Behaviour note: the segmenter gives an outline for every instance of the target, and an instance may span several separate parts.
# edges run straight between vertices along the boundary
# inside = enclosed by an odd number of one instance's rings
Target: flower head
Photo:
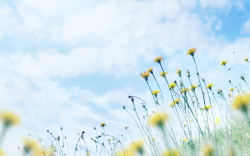
[[[189,89],[187,88],[182,88],[181,91],[181,93],[185,93],[189,91]]]
[[[0,149],[0,156],[5,156],[6,155],[4,150],[2,149]]]
[[[248,58],[245,58],[244,61],[249,62]]]
[[[28,138],[25,138],[23,141],[25,151],[28,153],[32,151],[34,153],[38,152],[41,148],[39,144],[36,140]]]
[[[230,91],[234,91],[234,88],[230,88]]]
[[[160,76],[164,77],[169,73],[165,71],[163,72],[161,72]]]
[[[185,142],[189,142],[190,141],[186,138],[181,138],[181,141]]]
[[[13,112],[9,111],[4,111],[0,113],[0,120],[2,120],[5,126],[17,125],[20,124],[20,120],[18,116]]]
[[[161,57],[156,57],[154,60],[155,63],[162,63],[160,62],[164,59]]]
[[[156,95],[161,91],[157,90],[153,90],[155,91],[152,91],[152,95],[158,96]]]
[[[234,110],[239,109],[246,110],[248,105],[250,104],[250,95],[246,93],[245,94],[241,94],[237,96],[233,99],[232,105],[233,109],[236,109]]]
[[[170,89],[174,89],[176,86],[176,84],[174,83],[170,83],[169,86]]]
[[[213,107],[209,105],[207,105],[203,107],[202,110],[206,110],[207,111],[211,108]]]
[[[150,68],[146,71],[148,72],[152,74],[153,74],[153,68]]]
[[[150,73],[146,71],[147,72],[144,72],[140,74],[141,76],[142,77],[147,81],[150,74]]]
[[[196,53],[196,48],[192,48],[188,50],[187,53],[189,55],[194,56],[195,51]]]
[[[193,91],[197,88],[197,85],[191,85],[189,89]]]
[[[163,156],[180,156],[180,152],[176,149],[172,149],[164,151]]]
[[[203,155],[206,156],[214,156],[214,148],[210,145],[205,145],[204,147],[203,145],[202,151]]]
[[[115,153],[115,156],[135,156],[136,154],[133,150],[129,149],[126,149],[119,151]]]
[[[153,114],[149,119],[149,124],[152,126],[156,126],[160,128],[163,128],[164,124],[168,121],[169,121],[169,115],[166,113],[155,113],[157,114]]]
[[[179,103],[181,100],[182,99],[178,99],[174,100],[171,104],[170,102],[169,106],[173,107],[174,105],[179,104]]]
[[[215,120],[215,124],[218,125],[221,121],[222,120],[218,117],[216,117]]]
[[[107,125],[105,123],[101,123],[100,126],[101,127],[105,127]]]
[[[213,86],[213,84],[209,84],[208,83],[207,88],[211,90]]]
[[[181,70],[179,69],[177,69],[176,72],[180,77],[181,75]]]
[[[143,149],[144,141],[143,140],[139,140],[134,142],[130,145],[130,149],[136,152],[143,154]]]
[[[221,66],[225,66],[227,63],[228,62],[223,60],[221,63]]]

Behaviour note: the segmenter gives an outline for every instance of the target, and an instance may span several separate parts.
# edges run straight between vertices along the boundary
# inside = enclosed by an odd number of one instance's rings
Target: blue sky
[[[77,132],[84,130],[91,136],[93,132],[92,128],[103,122],[122,129],[126,125],[130,125],[132,121],[121,108],[124,104],[129,107],[130,102],[127,95],[137,95],[142,97],[150,103],[152,100],[143,79],[138,74],[150,67],[156,67],[155,71],[159,74],[159,68],[152,61],[157,56],[164,56],[164,66],[169,73],[170,82],[178,78],[174,71],[179,67],[183,72],[187,69],[194,73],[193,63],[191,58],[186,55],[186,51],[193,47],[197,48],[196,58],[203,76],[218,88],[230,88],[225,79],[226,74],[237,82],[238,74],[244,74],[249,79],[249,70],[236,68],[230,73],[220,67],[220,61],[227,60],[230,66],[237,65],[237,61],[244,65],[243,59],[249,56],[250,44],[250,2],[246,0],[148,0],[137,0],[117,1],[113,0],[101,1],[74,0],[70,1],[64,0],[25,0],[13,1],[1,0],[0,5],[0,68],[1,72],[0,83],[0,105],[3,110],[10,109],[16,111],[22,118],[23,124],[12,131],[15,135],[8,135],[9,140],[13,137],[20,138],[31,133],[38,136],[46,137],[46,130],[49,129],[57,133],[62,125],[74,143]],[[110,133],[119,133],[110,126],[106,126]],[[9,142],[3,145],[7,148],[14,144]],[[16,138],[15,145],[20,146],[21,142]],[[231,52],[236,51],[237,59]],[[15,133],[18,129],[20,133]],[[164,85],[163,81],[159,82]]]

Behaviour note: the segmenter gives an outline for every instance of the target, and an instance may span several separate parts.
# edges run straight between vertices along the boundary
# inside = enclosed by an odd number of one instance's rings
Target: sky
[[[161,72],[159,66],[152,61],[155,57],[160,56],[164,57],[163,66],[169,72],[168,77],[171,82],[179,79],[175,72],[178,67],[184,74],[187,68],[194,74],[195,70],[192,58],[186,55],[187,50],[194,47],[198,50],[195,55],[201,75],[207,82],[214,83],[216,88],[229,88],[228,79],[239,80],[239,75],[244,75],[249,81],[249,65],[243,62],[244,58],[250,56],[250,1],[246,0],[128,0],[124,1],[112,0],[16,0],[0,0],[0,101],[0,110],[13,110],[22,118],[22,124],[9,130],[3,145],[9,155],[16,155],[16,147],[22,145],[22,138],[30,134],[48,139],[47,129],[58,135],[62,126],[66,134],[70,139],[70,144],[75,144],[78,132],[85,131],[87,136],[94,136],[93,127],[98,127],[103,122],[107,123],[106,132],[117,135],[125,132],[124,127],[134,123],[122,108],[123,105],[131,109],[131,103],[127,95],[137,95],[152,104],[152,98],[144,80],[140,77],[140,73],[151,67],[155,68],[156,76]],[[219,65],[222,60],[228,60],[228,67],[234,67],[230,72]],[[157,89],[153,81],[149,80],[153,88]],[[159,80],[160,84],[164,85],[163,81]]]

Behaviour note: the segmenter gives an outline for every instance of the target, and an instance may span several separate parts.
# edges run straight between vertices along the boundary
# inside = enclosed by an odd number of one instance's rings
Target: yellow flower
[[[105,123],[101,123],[100,125],[101,127],[105,127],[107,125]]]
[[[156,95],[161,91],[157,90],[153,90],[155,91],[152,91],[152,95]]]
[[[196,48],[192,48],[188,50],[187,54],[193,56],[196,51]]]
[[[178,75],[181,75],[181,70],[179,69],[177,69],[176,72]]]
[[[203,145],[202,151],[203,155],[206,156],[214,156],[214,148],[210,145],[205,145],[204,147]]]
[[[13,112],[9,111],[4,111],[0,113],[0,120],[2,120],[5,126],[17,125],[20,124],[20,120],[18,116]]]
[[[227,61],[222,61],[221,64],[222,67],[224,64],[224,67],[227,63]]]
[[[207,88],[211,90],[213,86],[213,84],[209,84],[208,83]]]
[[[40,146],[36,140],[28,138],[25,138],[23,141],[25,150],[28,154],[30,151],[37,152],[39,149],[40,151]]]
[[[0,156],[5,156],[6,154],[4,150],[2,149],[0,149]]]
[[[245,58],[244,61],[249,62],[248,58]]]
[[[150,73],[146,71],[147,72],[144,72],[140,74],[142,78],[143,77],[146,81],[147,80],[150,74]]]
[[[169,115],[166,113],[155,113],[157,114],[153,114],[149,119],[149,124],[152,126],[158,126],[156,127],[162,128],[167,121],[169,121]]]
[[[176,84],[174,83],[170,83],[169,86],[170,89],[174,89],[176,86]]]
[[[153,138],[153,142],[154,141],[157,139]]]
[[[194,91],[197,87],[197,85],[191,85],[189,89],[190,90]]]
[[[35,150],[34,150],[32,154],[35,156],[52,156],[54,153],[54,147],[49,147],[51,148],[39,148]]]
[[[193,119],[190,119],[190,121],[193,121]]]
[[[221,121],[221,119],[217,117],[215,119],[215,124],[218,125]]]
[[[181,141],[185,142],[189,142],[190,141],[186,138],[181,138]]]
[[[164,59],[161,57],[156,57],[154,60],[154,62],[158,63],[162,63],[160,62]]]
[[[177,104],[180,104],[178,103],[182,100],[178,99],[175,100],[171,103],[168,105],[172,107],[173,106]]]
[[[153,68],[150,68],[146,71],[152,74],[153,72]]]
[[[108,141],[111,141],[111,139],[108,139]]]
[[[123,149],[125,150],[121,150],[115,153],[115,156],[135,156],[136,154],[133,150],[129,149]]]
[[[142,140],[137,140],[139,141],[132,142],[131,146],[130,144],[130,149],[134,151],[139,153],[143,153],[143,149],[144,141]]]
[[[165,77],[168,73],[165,71],[166,72],[161,72],[160,76],[161,76]]]
[[[233,99],[232,105],[233,109],[243,109],[243,110],[247,109],[247,107],[250,103],[250,95],[245,93],[246,94],[241,94],[237,96]]]
[[[181,91],[181,93],[185,93],[189,91],[189,89],[187,88],[182,88]]]
[[[230,88],[230,91],[233,91],[234,89],[235,88]]]
[[[213,107],[209,105],[207,105],[203,107],[202,110],[206,110],[207,111],[211,108]]]
[[[85,154],[86,156],[90,156],[90,152],[86,152]]]
[[[163,156],[180,156],[180,152],[176,149],[172,149],[170,150],[166,150],[163,154]]]

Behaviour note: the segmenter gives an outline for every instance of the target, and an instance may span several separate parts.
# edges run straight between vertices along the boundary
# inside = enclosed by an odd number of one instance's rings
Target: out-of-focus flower
[[[163,156],[180,156],[180,152],[176,149],[172,149],[164,151]]]
[[[244,61],[249,62],[248,58],[245,58]]]
[[[207,111],[211,108],[213,107],[209,105],[207,105],[203,107],[202,110],[206,110]]]
[[[4,111],[0,113],[0,120],[2,120],[5,126],[9,126],[16,125],[20,124],[20,119],[14,112],[10,111]]]
[[[41,148],[39,144],[36,140],[30,138],[26,138],[23,140],[24,148],[25,152],[28,153],[33,152],[31,153],[36,153],[40,152]]]
[[[206,156],[214,156],[214,148],[210,145],[205,145],[204,147],[203,145],[202,151],[203,155]]]
[[[208,83],[207,88],[211,90],[213,86],[213,84],[209,84]]]
[[[221,63],[221,66],[225,66],[227,63],[228,62],[223,60]]]
[[[154,62],[158,63],[162,63],[160,62],[164,59],[161,57],[156,57],[154,60]]]
[[[221,121],[222,120],[218,117],[216,117],[214,122],[215,122],[216,125],[218,125]]]
[[[233,99],[232,105],[233,109],[236,109],[234,110],[238,109],[247,110],[247,107],[250,103],[250,95],[246,93],[245,94],[241,94],[237,96]]]
[[[192,48],[188,50],[187,53],[189,55],[194,56],[195,51],[196,53],[196,48]]]
[[[164,124],[170,119],[168,114],[166,113],[156,113],[152,115],[149,119],[149,124],[152,126],[156,126],[160,128],[163,128]]]
[[[133,150],[129,149],[123,149],[125,150],[121,150],[115,153],[115,156],[135,156],[136,154]]]
[[[0,149],[0,156],[5,156],[6,154],[4,150],[2,149]]]
[[[230,91],[234,91],[234,88],[230,88]]]
[[[190,141],[186,138],[181,138],[181,141],[185,142],[189,142]]]
[[[181,70],[179,69],[177,69],[176,72],[180,77],[181,75]]]
[[[141,154],[145,153],[144,152],[143,150],[144,142],[143,140],[140,140],[132,142],[131,146],[130,144],[130,149]]]
[[[197,88],[197,85],[191,85],[189,89],[193,91]]]
[[[181,99],[177,99],[175,100],[171,103],[168,105],[172,107],[173,106],[177,104],[180,104],[178,103],[182,100]]]
[[[100,125],[101,127],[105,127],[106,125],[106,123],[101,123]]]
[[[189,91],[189,89],[187,88],[182,88],[181,91],[181,93],[185,93]]]
[[[164,77],[169,73],[165,71],[163,72],[162,73],[161,71],[160,76]]]

